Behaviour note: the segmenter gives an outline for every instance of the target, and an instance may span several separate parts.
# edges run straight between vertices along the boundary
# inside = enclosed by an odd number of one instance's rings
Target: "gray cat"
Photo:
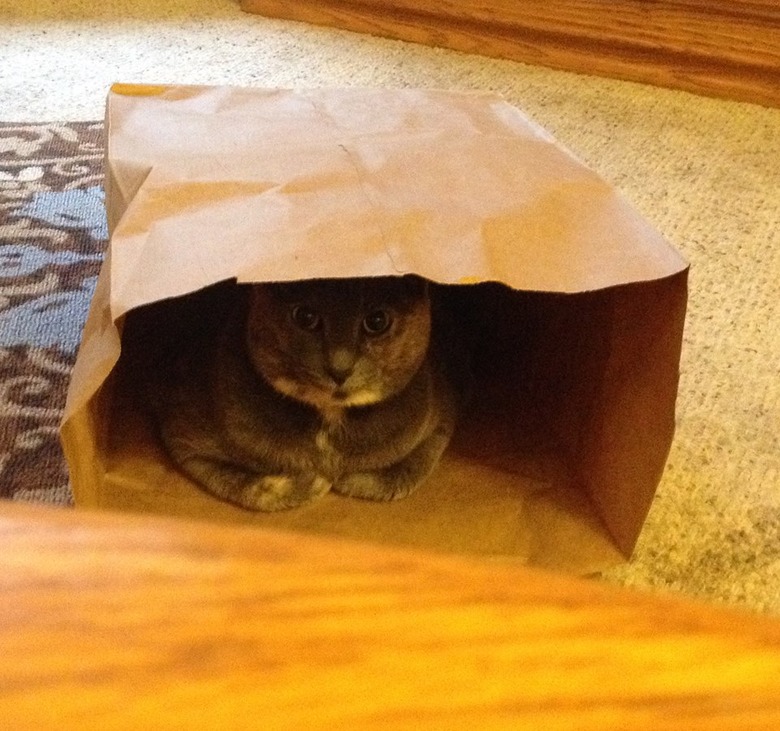
[[[428,283],[417,276],[258,284],[238,289],[245,295],[229,313],[213,338],[182,351],[166,363],[156,365],[147,395],[164,447],[175,464],[210,493],[250,510],[277,511],[307,503],[329,492],[374,500],[391,500],[407,496],[432,472],[452,436],[456,409],[454,392],[431,343],[432,309]]]

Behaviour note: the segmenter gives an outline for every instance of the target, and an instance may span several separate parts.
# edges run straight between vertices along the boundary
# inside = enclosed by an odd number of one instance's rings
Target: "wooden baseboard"
[[[282,0],[241,0],[242,10],[267,16],[298,20],[561,69],[647,83],[770,106],[780,106],[780,3],[776,0],[523,0]]]

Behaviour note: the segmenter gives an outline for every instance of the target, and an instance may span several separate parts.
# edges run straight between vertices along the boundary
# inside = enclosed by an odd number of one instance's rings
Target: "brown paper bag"
[[[107,205],[111,238],[70,387],[62,433],[77,505],[172,513],[481,555],[508,556],[540,566],[588,573],[631,553],[662,472],[673,433],[679,359],[686,302],[687,266],[680,256],[606,183],[509,104],[494,95],[410,90],[277,90],[116,85],[108,98]],[[132,378],[116,368],[127,313],[145,314],[150,348],[169,308],[193,306],[213,295],[215,283],[414,273],[453,288],[476,340],[474,358],[475,398],[434,476],[407,500],[376,504],[333,495],[285,513],[257,514],[217,501],[188,481],[166,459],[133,398]]]

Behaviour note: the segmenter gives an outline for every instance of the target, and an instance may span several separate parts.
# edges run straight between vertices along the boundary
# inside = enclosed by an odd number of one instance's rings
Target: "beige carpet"
[[[4,0],[0,15],[0,121],[100,120],[107,87],[112,81],[210,83],[269,86],[413,86],[497,91],[525,110],[616,186],[692,261],[690,308],[682,366],[678,433],[662,483],[632,564],[609,573],[607,579],[630,585],[676,591],[780,614],[780,149],[780,110],[713,100],[633,84],[586,77],[241,14],[235,0],[82,0]]]

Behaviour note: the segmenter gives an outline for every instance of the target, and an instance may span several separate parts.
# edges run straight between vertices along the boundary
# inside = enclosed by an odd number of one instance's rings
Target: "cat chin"
[[[366,389],[350,394],[336,402],[345,407],[360,407],[375,404],[382,400],[382,395],[374,391]]]
[[[277,378],[272,383],[273,387],[279,392],[311,406],[324,414],[328,414],[342,411],[347,408],[368,406],[377,403],[382,400],[382,394],[369,389],[362,389],[353,393],[346,393],[342,396],[338,392],[332,393],[312,387],[308,387],[286,378]]]

